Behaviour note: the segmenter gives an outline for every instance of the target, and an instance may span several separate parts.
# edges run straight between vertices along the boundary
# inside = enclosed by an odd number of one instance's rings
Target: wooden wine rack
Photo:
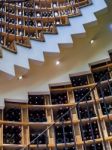
[[[56,112],[61,108],[62,110],[66,108],[70,108],[74,107],[71,111],[71,120],[64,121],[65,126],[66,125],[71,125],[73,129],[74,135],[74,140],[76,143],[76,148],[79,150],[84,150],[84,140],[82,140],[81,130],[80,125],[80,120],[78,116],[77,107],[76,109],[77,103],[76,98],[74,94],[74,90],[77,91],[77,90],[89,88],[90,90],[97,84],[94,79],[94,73],[106,70],[108,70],[108,71],[112,69],[112,65],[111,61],[107,61],[103,62],[98,62],[95,66],[95,64],[91,65],[91,72],[85,72],[77,74],[74,74],[70,75],[70,78],[77,77],[81,77],[86,76],[87,80],[87,81],[85,85],[75,86],[72,85],[74,84],[68,83],[50,85],[50,94],[48,93],[29,93],[29,101],[32,96],[38,97],[40,95],[43,97],[44,103],[43,105],[33,105],[29,103],[20,103],[12,102],[8,100],[5,101],[5,106],[4,110],[3,110],[0,110],[0,150],[18,150],[27,146],[30,142],[30,131],[33,130],[36,132],[38,130],[43,130],[50,126],[52,126],[47,130],[48,144],[48,149],[50,150],[54,150],[56,146],[55,139],[54,125],[53,127],[52,125],[55,121],[55,125],[58,126],[62,124],[62,122],[56,120],[54,116],[55,116]],[[95,139],[95,143],[101,143],[103,148],[99,150],[106,150],[105,145],[108,150],[112,150],[112,133],[106,126],[106,125],[109,120],[112,124],[112,116],[111,111],[108,116],[103,113],[101,106],[102,99],[103,98],[99,97],[98,88],[96,87],[92,92],[90,92],[91,96],[91,100],[85,101],[80,102],[79,106],[83,108],[88,107],[93,106],[93,108],[95,115],[94,117],[90,118],[81,119],[82,125],[87,124],[90,120],[91,118],[91,122],[97,122],[99,131],[100,137],[99,137]],[[21,133],[21,144],[5,144],[3,140],[3,130],[4,126],[20,126],[22,130]],[[4,111],[5,109],[9,109],[10,108],[16,108],[21,110],[21,122],[9,121],[4,120]],[[45,112],[47,121],[45,122],[29,122],[29,113],[28,115],[29,110],[39,110],[44,108]],[[53,94],[59,94],[63,93],[65,92],[67,96],[66,99],[66,103],[64,104],[52,104],[53,98],[52,100]],[[105,84],[109,81],[111,84],[112,80],[112,72],[110,71],[108,75],[109,75],[109,79],[104,79],[104,81],[101,81],[102,87],[105,88]],[[112,104],[112,95],[110,95],[105,97],[105,102],[111,104]],[[87,146],[94,144],[94,142],[91,138],[90,140],[85,140],[86,147]],[[65,147],[64,143],[60,143],[56,145],[58,149],[61,150]],[[46,148],[45,144],[39,144],[39,149],[41,150],[46,149]],[[71,143],[66,143],[66,147],[74,147],[74,142],[69,142]],[[36,149],[38,149],[36,144],[31,144],[30,146],[31,150]]]
[[[90,0],[42,0],[35,1],[37,0],[29,0],[31,1],[20,3],[1,3],[0,6],[0,43],[3,47],[4,48],[12,52],[16,53],[17,51],[15,43],[16,43],[29,48],[31,47],[30,39],[39,40],[37,41],[43,42],[44,40],[44,33],[46,34],[50,33],[51,34],[57,34],[57,31],[56,26],[59,26],[70,25],[68,17],[73,17],[81,15],[80,8],[91,4]]]

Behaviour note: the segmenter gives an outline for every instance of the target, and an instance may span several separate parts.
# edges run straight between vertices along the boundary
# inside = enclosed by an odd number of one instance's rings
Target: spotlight
[[[93,44],[94,42],[94,40],[91,40],[90,43]]]
[[[23,79],[23,76],[19,76],[18,79],[21,80]]]
[[[58,59],[56,62],[56,65],[59,65],[60,63],[60,61]]]

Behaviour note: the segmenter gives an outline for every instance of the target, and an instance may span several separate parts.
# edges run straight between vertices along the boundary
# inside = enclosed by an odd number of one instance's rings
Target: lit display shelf
[[[30,1],[14,3],[0,3],[0,43],[6,49],[16,53],[16,48],[15,43],[17,43],[23,46],[25,46],[29,48],[31,47],[30,40],[31,39],[33,39],[38,40],[42,42],[44,41],[44,37],[43,33],[57,34],[56,26],[69,25],[69,17],[74,17],[80,15],[81,15],[80,8],[89,5],[93,3],[89,0],[41,0],[35,1],[37,0],[34,0]]]
[[[108,150],[112,150],[112,74],[111,70],[112,66],[111,60],[106,62],[91,65],[91,72],[82,73],[78,74],[74,74],[70,75],[71,82],[66,84],[58,85],[58,84],[50,86],[50,93],[28,93],[28,103],[20,103],[12,102],[8,100],[5,101],[5,108],[2,110],[0,110],[0,150],[33,150],[37,149],[44,150],[55,150],[53,149],[62,150]]]

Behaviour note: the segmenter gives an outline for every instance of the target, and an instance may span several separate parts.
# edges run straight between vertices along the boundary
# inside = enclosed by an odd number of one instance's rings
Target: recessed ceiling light
[[[60,63],[60,61],[58,59],[56,62],[56,65],[59,65]]]
[[[23,76],[19,76],[18,79],[21,80],[23,79]]]
[[[93,44],[94,42],[94,40],[91,40],[90,43]]]

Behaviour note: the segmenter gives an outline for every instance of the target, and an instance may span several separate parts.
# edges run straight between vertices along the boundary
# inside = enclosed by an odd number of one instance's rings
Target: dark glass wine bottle
[[[32,122],[46,122],[47,121],[46,117],[45,110],[40,110],[42,109],[38,110],[29,110],[29,121]]]
[[[83,127],[83,131],[80,132],[84,132],[81,134],[85,136],[84,137],[82,136],[83,141],[84,139],[87,140],[97,139],[101,137],[100,136],[97,122],[95,121],[91,123],[92,124],[88,123],[83,125],[82,126],[81,130]]]
[[[46,136],[48,135],[44,134],[42,135],[38,138],[38,142],[37,140],[33,140],[43,131],[38,131],[38,132],[34,130],[31,130],[30,133],[30,142],[33,141],[32,145],[33,144],[38,144],[36,143],[41,144],[46,144]]]
[[[93,144],[86,146],[86,149],[84,150],[103,150],[103,147],[101,143],[97,143]]]
[[[28,97],[29,101],[28,99],[28,104],[33,105],[44,105],[45,103],[44,96],[42,95],[29,95]]]
[[[20,144],[21,142],[21,127],[17,126],[4,126],[3,131],[3,140],[5,144]]]
[[[72,86],[76,87],[74,86],[80,86],[87,85],[88,84],[87,75],[84,75],[80,76],[76,76],[70,77],[72,84]]]
[[[64,104],[68,103],[67,96],[67,92],[64,92],[60,93],[51,93],[51,98],[52,104]]]
[[[9,110],[5,109],[4,112],[4,120],[13,121],[17,121],[17,122],[21,121],[21,110],[20,109],[16,109],[12,108],[13,109],[7,109]]]
[[[82,88],[80,89],[74,90],[75,101],[77,102],[80,101],[87,101],[91,100],[90,89],[88,88]],[[86,95],[86,96],[85,97],[85,95]]]

